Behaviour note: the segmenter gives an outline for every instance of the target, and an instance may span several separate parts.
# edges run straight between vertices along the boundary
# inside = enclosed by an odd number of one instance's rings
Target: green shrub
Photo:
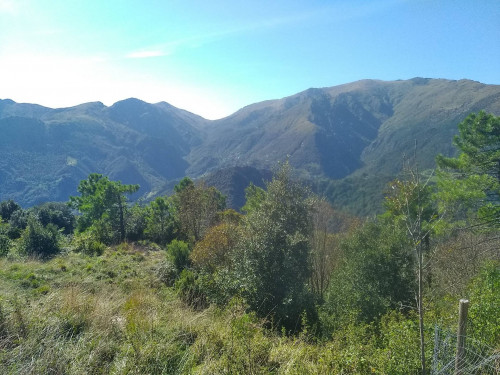
[[[48,257],[56,254],[60,252],[59,239],[59,233],[57,228],[54,224],[49,224],[44,227],[40,222],[33,218],[28,219],[28,225],[22,234],[20,244],[20,252],[31,256]]]
[[[322,323],[328,335],[334,330],[349,322],[357,323],[362,322],[368,323],[379,320],[386,312],[401,305],[408,306],[412,304],[414,282],[413,265],[413,260],[408,249],[411,249],[404,232],[398,228],[393,228],[381,222],[370,222],[356,230],[353,234],[343,240],[341,245],[345,258],[343,262],[332,274],[330,284],[326,294],[326,301],[322,308]]]
[[[190,251],[189,246],[186,242],[177,240],[173,240],[167,247],[167,252],[168,256],[175,266],[179,272],[186,268],[190,265],[190,257],[189,259]]]
[[[420,342],[418,323],[418,316],[413,313],[405,316],[399,312],[394,310],[383,316],[380,323],[381,348],[377,357],[378,367],[384,374],[388,374],[419,373],[421,365],[419,348]],[[432,358],[432,353],[428,352],[432,347],[431,343],[427,342],[427,351],[426,355],[427,359]],[[426,335],[427,340],[432,336]]]
[[[1,233],[0,234],[0,256],[6,256],[10,250],[11,242],[10,238],[8,236]]]
[[[80,252],[86,255],[93,256],[99,256],[103,254],[107,246],[101,242],[93,237],[92,233],[88,232],[83,232],[85,233],[81,233],[74,237],[73,242],[74,247],[75,251]]]
[[[206,296],[196,274],[190,270],[184,269],[181,273],[178,280],[175,283],[175,288],[177,289],[180,299],[186,304],[190,306],[195,309],[201,309],[206,308],[208,304]]]
[[[159,280],[165,284],[170,287],[174,285],[179,275],[178,271],[174,264],[170,261],[166,260],[166,261],[162,262],[157,266],[156,270],[156,274]]]
[[[494,262],[492,261],[485,264],[478,276],[473,282],[471,286],[469,315],[471,323],[471,331],[472,335],[478,338],[487,345],[498,349],[500,346],[500,262]]]

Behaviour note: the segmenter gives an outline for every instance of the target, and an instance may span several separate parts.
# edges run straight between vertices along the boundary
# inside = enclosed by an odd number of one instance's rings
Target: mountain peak
[[[52,109],[30,104],[20,104],[8,99],[0,100],[0,200],[12,198],[27,206],[42,199],[63,200],[76,193],[78,182],[92,172],[102,173],[129,183],[139,183],[143,194],[154,195],[167,182],[187,175],[194,178],[224,169],[224,173],[216,173],[214,178],[229,186],[246,183],[242,176],[252,173],[249,167],[269,171],[280,161],[288,160],[303,178],[344,181],[331,189],[342,204],[356,196],[360,201],[363,196],[350,193],[357,186],[370,186],[372,193],[400,172],[402,155],[414,147],[415,139],[419,139],[418,162],[422,169],[433,168],[435,155],[439,153],[449,156],[453,154],[452,138],[457,131],[457,124],[471,112],[482,110],[500,115],[500,86],[483,84],[467,80],[458,81],[416,77],[405,81],[384,81],[368,79],[332,87],[312,88],[284,98],[252,104],[223,119],[209,121],[164,102],[151,104],[134,97],[119,101],[108,107],[97,101],[69,108]],[[367,199],[377,201],[371,193],[366,193]]]

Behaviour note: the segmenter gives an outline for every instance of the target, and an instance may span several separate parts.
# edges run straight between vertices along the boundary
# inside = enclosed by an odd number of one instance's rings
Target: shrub
[[[190,270],[184,269],[181,273],[178,280],[176,281],[175,286],[179,294],[180,299],[186,304],[190,306],[195,309],[201,309],[206,308],[208,304],[206,296],[196,274]]]
[[[59,234],[57,227],[53,224],[49,224],[44,227],[40,222],[33,218],[29,218],[28,224],[21,237],[20,247],[21,253],[42,257],[48,257],[60,252],[60,247],[58,242]]]
[[[106,248],[106,246],[101,242],[93,238],[92,234],[88,232],[84,232],[76,236],[73,241],[75,251],[80,252],[86,255],[94,256],[98,256],[103,254]]]
[[[500,262],[491,261],[486,263],[479,274],[474,280],[471,287],[470,299],[471,303],[469,315],[470,315],[471,326],[473,335],[481,339],[486,344],[498,348],[500,344]]]
[[[156,269],[156,274],[159,280],[164,283],[168,286],[173,286],[175,283],[179,275],[178,271],[174,264],[170,261],[166,260],[166,261],[160,263]]]
[[[67,204],[60,202],[46,202],[30,210],[38,219],[44,226],[50,223],[55,225],[62,230],[64,234],[69,234],[73,232],[75,225],[76,221],[75,217],[70,208]]]
[[[0,234],[0,256],[6,256],[8,253],[10,248],[11,242],[11,241],[8,236],[1,233]]]
[[[408,244],[404,231],[383,224],[379,222],[370,222],[359,228],[351,235],[342,241],[341,247],[345,257],[340,267],[333,272],[323,308],[322,321],[323,326],[328,334],[348,322],[368,322],[376,321],[388,311],[401,305],[408,306],[412,303],[414,280],[411,254],[407,249],[411,248]]]
[[[189,246],[186,242],[177,240],[173,240],[167,247],[167,253],[170,259],[173,263],[179,272],[181,271],[190,265],[190,261],[189,257],[190,253]]]

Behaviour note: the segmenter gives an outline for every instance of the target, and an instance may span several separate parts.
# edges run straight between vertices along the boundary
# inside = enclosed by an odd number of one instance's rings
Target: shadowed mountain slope
[[[0,200],[12,198],[24,205],[30,205],[47,200],[67,200],[68,196],[75,193],[78,182],[92,172],[99,172],[126,183],[137,183],[141,185],[139,196],[152,197],[173,181],[186,175],[218,182],[229,193],[232,206],[240,207],[242,186],[255,178],[259,184],[263,178],[256,170],[272,170],[278,161],[288,160],[296,168],[299,177],[314,180],[318,190],[325,193],[339,206],[357,204],[356,213],[365,214],[376,210],[384,184],[399,172],[404,154],[416,154],[421,169],[433,168],[436,154],[451,155],[455,152],[451,142],[459,123],[471,112],[482,110],[500,115],[500,86],[482,84],[475,81],[415,78],[410,80],[394,81],[365,80],[328,88],[310,89],[286,98],[252,104],[223,119],[210,121],[165,103],[149,104],[136,99],[128,99],[107,107],[100,103],[88,103],[69,108],[53,109],[31,104],[21,104],[8,100],[0,100]]]
[[[246,107],[232,115],[209,125],[206,140],[192,150],[188,158],[190,165],[187,171],[195,175],[220,166],[249,165],[270,170],[275,163],[288,157],[293,166],[310,176],[325,176],[336,179],[345,177],[356,171],[394,175],[399,170],[402,154],[412,151],[416,140],[421,164],[426,168],[432,167],[436,153],[452,154],[451,140],[457,129],[457,124],[472,111],[484,110],[495,113],[500,113],[500,86],[482,84],[467,80],[455,81],[417,78],[411,80],[390,82],[366,80],[329,88],[311,89],[287,98],[259,103]]]
[[[184,159],[191,147],[201,140],[197,127],[206,120],[163,103],[155,105],[142,102],[136,99],[127,99],[108,108],[101,103],[87,103],[75,107],[59,109],[50,109],[34,105],[18,104],[8,100],[0,101],[0,200],[13,199],[27,206],[49,200],[67,200],[70,194],[76,194],[77,183],[93,172],[98,172],[125,183],[137,183],[141,185],[141,194],[153,192],[167,180],[184,176],[188,164]]]

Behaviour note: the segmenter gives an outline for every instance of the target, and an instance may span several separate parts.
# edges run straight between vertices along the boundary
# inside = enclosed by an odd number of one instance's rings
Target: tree
[[[158,197],[150,203],[146,220],[146,224],[145,235],[151,240],[161,245],[164,245],[173,239],[177,224],[175,213],[175,207],[172,199],[165,197]]]
[[[64,234],[69,234],[73,232],[75,225],[75,217],[70,208],[67,204],[60,202],[46,202],[32,209],[33,214],[35,215],[43,226],[45,226],[51,223],[62,229]]]
[[[448,158],[441,155],[437,156],[438,172],[438,180],[440,208],[454,214],[453,218],[457,220],[459,225],[466,225],[464,220],[470,218],[472,214],[478,218],[481,226],[498,228],[500,224],[500,118],[482,111],[477,114],[472,113],[462,122],[458,125],[459,133],[454,139],[454,144],[459,150],[459,155],[454,158]]]
[[[330,280],[333,270],[341,265],[343,255],[343,251],[340,246],[342,239],[346,236],[350,235],[354,229],[360,225],[360,219],[354,217],[342,212],[333,209],[331,205],[323,198],[314,197],[312,201],[312,221],[313,229],[311,239],[311,260],[312,270],[310,286],[312,291],[319,297],[319,301],[323,302],[324,298],[324,294],[330,284]]]
[[[209,229],[202,240],[197,242],[190,257],[194,265],[199,268],[213,273],[219,267],[231,268],[231,257],[232,253],[236,248],[242,236],[242,231],[239,225],[232,222],[224,222]]]
[[[218,190],[213,187],[206,187],[203,181],[195,185],[190,179],[186,177],[174,188],[176,194],[172,197],[180,227],[180,232],[184,239],[194,244],[202,238],[208,228],[215,224],[217,217],[217,213],[225,208],[225,197]]]
[[[440,219],[431,199],[432,193],[432,189],[429,184],[429,179],[423,182],[418,166],[410,166],[409,162],[405,161],[404,170],[407,176],[405,180],[396,180],[392,182],[385,203],[387,210],[387,216],[391,215],[396,225],[401,225],[405,228],[417,261],[417,280],[418,286],[416,298],[419,321],[422,375],[426,375],[425,343],[424,336],[424,309],[423,305],[424,283],[424,272],[427,267],[425,256],[429,254],[430,250],[430,237],[436,224]]]
[[[310,238],[311,232],[310,203],[307,190],[292,178],[290,165],[286,162],[275,174],[271,182],[267,184],[267,192],[262,202],[247,215],[245,229],[246,233],[237,252],[235,253],[236,277],[243,289],[250,307],[261,316],[274,318],[276,323],[292,330],[300,328],[301,315],[305,309],[312,315],[313,303],[305,287],[311,274],[310,255]]]
[[[10,215],[9,224],[9,230],[8,234],[11,239],[15,239],[19,238],[22,232],[28,225],[28,220],[31,215],[28,210],[21,209],[17,209]]]
[[[248,214],[252,211],[257,209],[264,200],[267,192],[263,189],[251,183],[245,190],[245,196],[246,200],[245,204],[241,209],[241,211]]]
[[[320,200],[315,200],[313,204],[312,218],[313,228],[311,239],[311,258],[312,262],[311,285],[312,291],[322,300],[326,289],[329,284],[331,274],[334,266],[337,262],[339,253],[334,236],[329,232],[329,222],[333,215],[333,209],[328,202],[322,199]]]
[[[15,211],[23,209],[21,207],[21,206],[12,200],[6,200],[8,201],[4,201],[0,202],[0,217],[6,222],[10,220],[11,216]]]
[[[149,216],[149,206],[143,206],[137,203],[136,203],[128,208],[127,212],[126,229],[126,239],[129,241],[137,241],[145,239],[145,233],[147,225],[147,219]]]
[[[333,331],[349,324],[356,323],[368,323],[379,320],[389,310],[409,305],[413,297],[414,284],[412,252],[409,250],[410,244],[404,229],[382,219],[376,221],[370,221],[359,227],[341,240],[339,245],[343,255],[341,262],[333,271],[323,310],[327,313],[322,320],[326,331]]]
[[[78,220],[78,227],[79,231],[83,231],[89,228],[95,223],[99,222],[104,225],[107,225],[112,232],[108,240],[114,242],[125,240],[126,230],[125,224],[127,207],[125,194],[130,194],[135,192],[139,189],[139,185],[124,185],[119,181],[111,181],[106,177],[100,174],[92,173],[86,180],[82,180],[77,189],[81,196],[74,196],[70,197],[70,206],[80,211],[82,215]]]

